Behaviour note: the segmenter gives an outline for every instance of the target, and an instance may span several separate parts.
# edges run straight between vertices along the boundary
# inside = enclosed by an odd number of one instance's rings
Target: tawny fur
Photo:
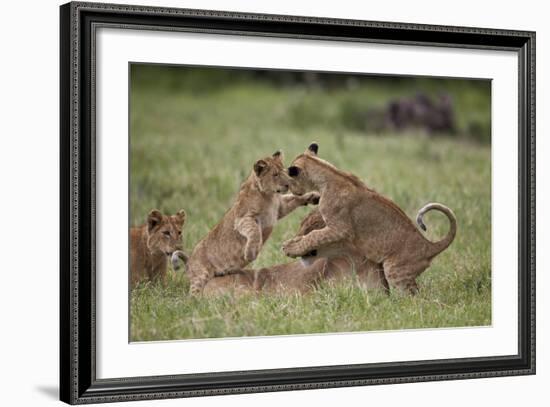
[[[361,287],[368,290],[377,289],[387,291],[388,285],[381,266],[367,260],[356,252],[354,248],[348,251],[341,247],[339,257],[332,257],[331,253],[322,253],[310,254],[300,261],[293,262],[255,270],[250,269],[240,270],[221,277],[216,277],[208,281],[202,292],[206,295],[213,296],[228,293],[238,295],[249,293],[270,293],[285,294],[294,293],[305,294],[313,289],[323,282],[331,284],[337,284],[355,278]],[[325,226],[322,217],[316,209],[310,213],[302,222],[298,235],[304,235]]]
[[[226,294],[238,295],[263,292],[264,293],[290,294],[295,293],[303,294],[309,292],[322,278],[326,261],[325,259],[320,259],[310,266],[305,266],[298,261],[255,270],[253,269],[246,269],[234,271],[227,275],[216,277],[208,281],[203,290],[203,295],[210,296],[216,296]]]
[[[320,196],[315,192],[309,193],[299,197],[292,194],[286,194],[290,180],[283,165],[283,160],[281,152],[277,152],[272,156],[259,160],[254,164],[252,172],[243,184],[233,205],[225,214],[220,222],[198,243],[189,259],[187,270],[189,274],[191,284],[190,289],[192,295],[200,294],[207,281],[216,276],[223,275],[229,271],[241,270],[256,259],[263,245],[269,237],[276,222],[291,212],[299,206],[317,203]]]
[[[305,254],[301,259],[302,264],[306,266],[317,260],[326,259],[327,261],[323,276],[323,280],[333,283],[339,283],[352,278],[356,278],[359,285],[365,289],[380,289],[387,291],[389,287],[383,272],[382,265],[369,260],[353,245],[346,241],[339,241],[318,248],[311,252]],[[319,210],[315,209],[307,217],[303,219],[297,236],[304,236],[316,230],[323,229],[326,225],[322,216]]]
[[[283,250],[289,257],[299,257],[313,250],[341,244],[353,246],[368,259],[383,266],[385,275],[391,286],[414,293],[418,290],[416,279],[430,264],[433,258],[451,244],[456,234],[456,218],[450,209],[443,205],[434,203],[427,205],[419,212],[418,221],[422,225],[422,216],[428,211],[433,209],[443,212],[450,221],[450,229],[446,237],[437,242],[431,242],[424,237],[415,225],[399,207],[389,199],[369,188],[355,176],[338,169],[331,164],[317,157],[318,146],[314,143],[306,151],[295,159],[288,170],[293,179],[289,189],[297,195],[318,191],[321,195],[319,210],[327,226],[304,236],[298,236],[284,243]]]
[[[160,279],[164,281],[166,277],[169,258],[177,251],[181,252],[185,256],[182,251],[182,229],[186,216],[185,211],[181,210],[175,215],[170,216],[164,215],[159,210],[152,210],[148,216],[147,221],[144,225],[130,229],[130,266],[131,284],[133,288],[140,281],[155,280]]]

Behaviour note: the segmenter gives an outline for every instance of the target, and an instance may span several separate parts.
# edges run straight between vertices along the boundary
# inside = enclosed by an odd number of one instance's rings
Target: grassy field
[[[184,273],[172,273],[167,285],[144,283],[131,292],[131,341],[137,341],[354,331],[487,325],[491,323],[491,195],[490,144],[466,138],[429,136],[419,131],[405,134],[371,134],[342,124],[346,106],[369,105],[380,106],[393,97],[414,94],[420,86],[430,92],[438,92],[438,81],[365,82],[353,90],[274,86],[262,82],[236,81],[233,86],[185,86],[190,76],[173,69],[140,67],[132,67],[131,98],[131,153],[130,220],[132,225],[142,224],[152,207],[172,214],[183,207],[189,216],[184,231],[184,245],[187,252],[216,224],[230,205],[241,183],[250,172],[254,161],[279,149],[284,151],[287,164],[312,141],[320,143],[319,155],[341,168],[356,174],[370,186],[395,201],[413,219],[421,206],[430,201],[442,202],[452,208],[458,220],[458,234],[453,244],[435,259],[432,265],[419,279],[420,292],[415,298],[392,292],[390,296],[364,292],[355,286],[324,287],[307,296],[254,296],[238,298],[224,297],[213,299],[192,298],[188,296],[188,282]],[[455,85],[446,80],[445,87],[455,98],[458,124],[466,130],[469,122],[486,122],[490,109],[486,87],[479,88],[463,81]],[[300,221],[311,208],[300,208],[279,223],[252,267],[261,267],[290,261],[280,250],[282,242],[295,234]],[[429,238],[437,240],[446,233],[449,224],[444,216],[433,212],[425,217]]]

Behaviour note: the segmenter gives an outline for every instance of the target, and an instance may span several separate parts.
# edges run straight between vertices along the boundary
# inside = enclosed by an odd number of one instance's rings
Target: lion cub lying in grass
[[[139,282],[149,280],[165,279],[167,272],[168,260],[176,252],[180,253],[180,257],[185,260],[185,254],[181,251],[182,247],[182,227],[185,222],[186,214],[184,210],[180,210],[176,215],[168,216],[155,209],[149,213],[146,224],[130,229],[130,257],[131,283],[133,287]]]
[[[231,274],[209,280],[204,288],[203,293],[211,296],[220,295],[225,293],[240,294],[261,292],[274,293],[307,293],[324,281],[331,283],[339,283],[356,277],[359,284],[365,289],[381,289],[387,292],[388,286],[381,266],[367,260],[353,248],[338,246],[339,255],[335,258],[331,250],[324,252],[310,253],[299,261],[278,265],[257,270],[247,269],[235,271]],[[323,228],[325,224],[318,210],[314,210],[302,222],[297,235],[306,235],[314,230]]]
[[[292,194],[284,194],[288,191],[290,179],[283,164],[281,152],[277,152],[271,156],[256,161],[250,175],[241,186],[236,200],[231,208],[225,214],[222,219],[196,246],[188,261],[187,269],[191,284],[190,289],[192,295],[200,294],[207,281],[217,275],[221,275],[233,270],[240,270],[256,259],[264,243],[269,237],[276,222],[291,212],[299,206],[318,203],[319,196],[315,191],[298,197]]]
[[[289,257],[298,257],[315,250],[319,250],[328,245],[349,245],[355,247],[369,260],[382,264],[386,278],[391,286],[413,293],[417,291],[416,279],[430,264],[433,258],[448,247],[456,236],[456,219],[452,211],[442,204],[432,203],[425,206],[418,213],[417,222],[422,229],[426,229],[422,219],[425,213],[434,209],[444,213],[450,221],[450,229],[446,237],[437,242],[431,242],[422,235],[415,225],[397,205],[368,187],[354,175],[341,171],[329,163],[317,157],[318,145],[313,142],[304,153],[295,158],[288,171],[293,180],[290,186],[290,191],[298,195],[317,190],[321,195],[319,210],[326,224],[324,228],[312,232],[304,236],[298,236],[284,243],[283,250]]]

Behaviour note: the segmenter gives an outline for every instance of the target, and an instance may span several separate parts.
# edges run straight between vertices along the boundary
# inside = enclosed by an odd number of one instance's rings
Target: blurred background
[[[435,201],[448,205],[457,215],[459,231],[455,242],[435,260],[419,281],[426,303],[416,299],[383,302],[369,318],[365,318],[366,309],[347,312],[297,304],[291,321],[268,307],[269,318],[251,315],[247,319],[258,323],[241,323],[243,309],[232,319],[234,305],[191,305],[181,299],[181,289],[143,287],[132,294],[132,337],[136,340],[398,328],[482,325],[490,324],[491,174],[491,80],[355,75],[346,74],[131,64],[130,101],[130,221],[132,226],[144,223],[148,212],[155,207],[168,214],[184,208],[188,215],[184,231],[184,245],[188,252],[221,219],[256,160],[282,149],[287,165],[314,140],[320,144],[319,155],[338,167],[356,174],[370,187],[392,199],[413,219],[424,204]],[[300,208],[280,222],[252,267],[262,267],[289,261],[280,250],[282,242],[295,235],[300,221],[312,208]],[[436,241],[448,231],[448,221],[440,213],[431,212],[426,216],[427,237]],[[195,321],[172,328],[175,316],[187,315]],[[173,286],[185,289],[186,280],[177,277]],[[316,322],[312,320],[312,309],[324,309]],[[340,306],[347,301],[343,295]],[[270,304],[277,309],[281,303]]]
[[[394,131],[403,132],[413,129],[422,129],[436,136],[448,136],[473,140],[483,143],[490,143],[491,130],[490,115],[491,85],[490,80],[454,79],[426,77],[381,76],[269,70],[229,69],[147,65],[132,65],[132,81],[139,88],[152,88],[171,92],[192,94],[200,97],[211,93],[219,94],[234,88],[249,89],[254,97],[254,87],[283,91],[288,94],[288,100],[277,103],[278,109],[271,118],[278,119],[283,115],[287,124],[299,128],[314,126],[328,127],[336,131],[349,131],[378,134]]]

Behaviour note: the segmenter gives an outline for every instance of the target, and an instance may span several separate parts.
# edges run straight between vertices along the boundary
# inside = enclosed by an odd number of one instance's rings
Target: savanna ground
[[[138,341],[421,328],[479,326],[491,324],[491,242],[490,87],[488,83],[451,80],[368,78],[353,81],[353,85],[323,86],[307,84],[285,84],[249,78],[233,71],[133,65],[131,75],[131,159],[130,222],[132,226],[142,224],[152,207],[171,214],[184,207],[188,215],[184,231],[184,244],[187,253],[215,225],[230,206],[240,184],[250,172],[254,161],[279,149],[284,151],[286,165],[313,140],[320,144],[319,155],[341,168],[356,174],[370,186],[395,201],[413,220],[421,206],[430,201],[442,202],[452,208],[458,220],[458,234],[452,245],[438,256],[419,279],[420,293],[412,298],[393,291],[389,296],[374,292],[365,292],[352,284],[334,287],[326,286],[306,296],[261,296],[207,298],[190,298],[185,272],[171,273],[167,285],[145,283],[130,292],[131,318],[130,340]],[[381,109],[392,98],[414,95],[418,90],[432,95],[443,90],[453,97],[458,131],[447,135],[430,135],[420,129],[402,133],[369,130],[361,113],[369,109]],[[290,261],[280,250],[282,242],[295,235],[301,219],[312,209],[303,207],[280,221],[252,267],[261,267]],[[429,238],[436,241],[448,231],[448,222],[442,214],[431,212],[425,218]]]

